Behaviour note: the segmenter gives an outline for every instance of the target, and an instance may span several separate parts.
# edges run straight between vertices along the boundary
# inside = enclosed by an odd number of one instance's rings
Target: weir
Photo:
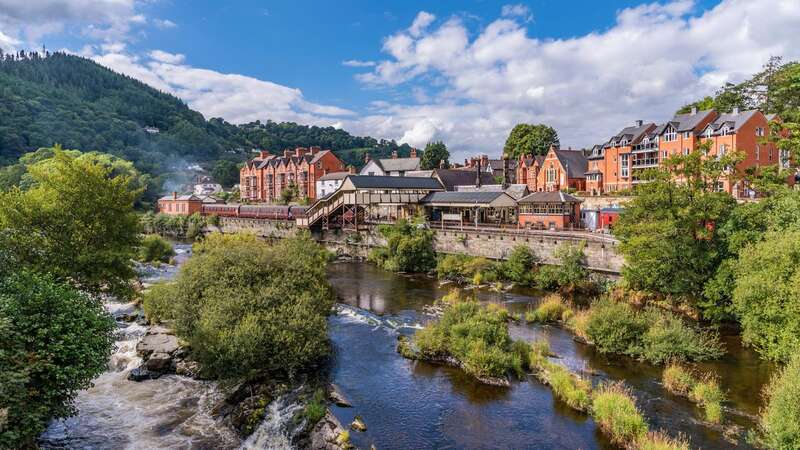
[[[612,275],[619,275],[624,260],[617,250],[618,241],[611,236],[581,231],[513,230],[470,228],[446,228],[432,228],[435,234],[434,248],[437,253],[453,254],[458,253],[495,259],[505,259],[517,245],[526,245],[546,264],[556,264],[560,263],[555,257],[555,249],[566,243],[585,243],[584,251],[586,267],[591,270]],[[372,248],[383,246],[387,243],[372,225],[361,225],[358,230],[311,230],[312,237],[335,253],[361,257],[366,257]],[[206,231],[220,231],[224,233],[239,232],[249,232],[265,238],[283,238],[293,236],[301,229],[294,222],[276,220],[233,218],[221,217],[219,227],[208,227]]]

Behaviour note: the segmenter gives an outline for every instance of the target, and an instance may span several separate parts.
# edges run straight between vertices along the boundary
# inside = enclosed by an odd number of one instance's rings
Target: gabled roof
[[[640,126],[635,125],[624,128],[616,135],[612,137],[606,145],[610,147],[612,143],[622,140],[623,138],[628,141],[628,145],[634,145],[656,124],[650,123],[645,123]]]
[[[582,200],[569,194],[559,191],[550,191],[546,192],[535,192],[519,200],[518,203],[522,204],[525,203],[581,203]]]
[[[712,110],[705,110],[703,111],[699,111],[694,114],[689,113],[681,114],[675,114],[671,121],[670,121],[678,132],[691,131],[695,130],[701,122],[715,112]]]
[[[472,206],[495,207],[501,207],[506,206],[511,207],[516,205],[515,200],[510,196],[504,192],[500,191],[496,192],[488,192],[482,191],[480,192],[433,192],[425,196],[420,203],[436,206],[437,205],[457,205]]]
[[[447,191],[454,191],[456,186],[475,185],[476,176],[476,172],[475,168],[470,168],[470,170],[456,169],[435,169],[433,173],[433,177],[437,178]],[[494,177],[491,173],[481,171],[481,185],[496,184]]]
[[[172,195],[166,195],[158,199],[161,200],[168,200],[191,201],[201,201],[201,199],[197,196],[193,194],[183,194],[176,197]]]
[[[435,178],[413,177],[383,176],[355,175],[350,174],[344,181],[343,187],[359,189],[386,189],[409,190],[442,190],[443,188],[439,181]]]
[[[554,150],[554,151],[562,166],[567,170],[567,174],[569,178],[584,178],[588,165],[587,158],[582,150]]]
[[[420,158],[385,158],[376,160],[376,162],[385,172],[400,171],[408,171],[419,170],[420,166]]]
[[[749,110],[736,113],[727,113],[719,115],[717,119],[707,125],[707,126],[698,132],[703,133],[708,129],[711,128],[714,134],[718,134],[726,126],[735,133],[737,131],[754,116],[760,112],[757,110]]]
[[[429,178],[433,176],[434,170],[416,170],[412,171],[407,171],[405,174],[406,177],[425,177]]]
[[[324,175],[318,178],[319,181],[336,180],[341,180],[345,178],[349,175],[352,175],[347,171],[341,171],[339,172],[332,172]]]
[[[496,184],[490,185],[483,185],[479,187],[472,185],[456,186],[456,192],[504,192],[516,200],[517,200],[529,194],[527,184],[514,184],[508,185],[504,190],[502,185]]]

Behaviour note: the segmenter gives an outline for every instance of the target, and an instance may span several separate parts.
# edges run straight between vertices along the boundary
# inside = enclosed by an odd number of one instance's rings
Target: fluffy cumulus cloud
[[[242,75],[221,73],[216,71],[193,67],[186,64],[184,55],[155,50],[148,53],[147,57],[141,57],[127,53],[123,50],[90,55],[95,61],[116,71],[124,73],[165,92],[171,93],[183,99],[193,108],[200,111],[207,117],[221,117],[235,123],[242,123],[256,120],[295,121],[301,123],[342,127],[341,118],[351,118],[355,114],[347,109],[311,102],[305,99],[300,90]]]
[[[790,60],[800,57],[796,34],[800,27],[800,3],[796,0],[725,0],[709,11],[697,12],[692,1],[682,0],[665,3],[651,3],[618,11],[616,23],[606,30],[566,39],[537,39],[529,36],[525,24],[531,13],[523,4],[503,7],[500,17],[474,33],[457,16],[437,23],[432,15],[421,12],[410,27],[386,38],[382,48],[388,57],[357,78],[371,88],[382,86],[391,91],[407,88],[412,99],[418,82],[434,79],[439,87],[425,104],[389,104],[351,124],[357,131],[384,135],[420,145],[431,139],[444,139],[454,151],[499,153],[508,131],[518,122],[549,123],[558,129],[563,144],[583,147],[601,141],[637,119],[664,121],[682,104],[712,92],[723,82],[740,80],[759,70],[770,55],[781,55]]]

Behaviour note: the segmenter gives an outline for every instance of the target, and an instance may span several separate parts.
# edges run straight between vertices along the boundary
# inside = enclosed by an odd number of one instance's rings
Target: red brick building
[[[518,201],[518,219],[520,227],[525,228],[560,230],[581,227],[580,199],[560,191],[541,191],[532,193]]]
[[[184,195],[180,195],[176,192],[171,193],[173,194],[162,197],[158,200],[158,212],[170,215],[182,215],[187,216],[200,212],[203,201],[201,198],[192,194]]]
[[[331,151],[314,146],[309,148],[298,147],[294,150],[285,150],[282,155],[273,155],[266,151],[261,151],[257,157],[247,162],[240,172],[240,194],[242,200],[273,203],[279,199],[283,190],[293,185],[297,186],[300,197],[312,200],[317,199],[316,186],[316,181],[325,174],[345,171],[345,164]]]
[[[554,191],[565,189],[573,189],[577,191],[582,191],[586,190],[587,159],[583,150],[574,150],[570,149],[564,150],[551,147],[546,155],[533,157],[529,156],[520,157],[516,169],[516,178],[518,183],[527,185],[531,192]]]

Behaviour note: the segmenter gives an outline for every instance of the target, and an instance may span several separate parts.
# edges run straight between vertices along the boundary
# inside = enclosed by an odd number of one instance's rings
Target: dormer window
[[[713,131],[711,127],[708,127],[704,133],[706,138],[708,138],[712,137],[713,133]]]
[[[762,127],[757,127],[755,132],[756,136],[762,137],[765,136],[765,129]]]
[[[726,125],[724,126],[723,126],[721,134],[724,135],[728,135],[733,133],[733,130],[731,129]]]
[[[664,140],[665,142],[669,142],[673,141],[677,139],[677,134],[675,130],[671,127],[667,129],[666,133],[664,133]]]
[[[685,131],[683,134],[683,138],[685,139],[689,139],[691,136],[691,132],[689,131]]]

